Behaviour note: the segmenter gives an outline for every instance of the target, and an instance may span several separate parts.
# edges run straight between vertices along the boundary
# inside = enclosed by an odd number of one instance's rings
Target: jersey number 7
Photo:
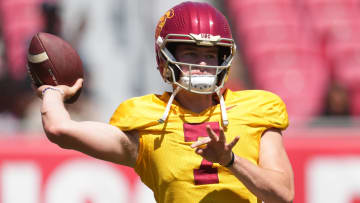
[[[213,163],[206,160],[207,159],[202,159],[202,160],[201,164],[199,168],[193,170],[194,177],[194,181],[195,185],[212,184],[220,183],[219,182],[218,174],[218,170],[217,168],[213,168]],[[206,122],[204,123],[198,123],[194,124],[184,123],[183,127],[184,131],[185,142],[193,142],[197,141],[199,137],[208,137],[207,131],[206,130],[206,126],[209,125],[218,136],[220,131],[219,128],[219,123],[217,122]]]

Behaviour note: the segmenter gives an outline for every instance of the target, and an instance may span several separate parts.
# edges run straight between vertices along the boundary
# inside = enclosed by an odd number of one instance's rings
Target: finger
[[[235,139],[231,141],[228,145],[229,148],[231,149],[236,145],[240,138],[238,135],[237,137],[233,138]]]
[[[226,139],[223,128],[221,127],[220,126],[220,130],[219,141],[220,141],[224,143],[226,143]]]
[[[209,144],[207,143],[211,142],[211,138],[207,137],[205,138],[200,140],[196,142],[191,145],[191,148],[195,148],[201,146],[202,145]]]
[[[197,154],[202,155],[203,155],[203,151],[204,153],[203,149],[199,148],[198,147],[195,151]]]
[[[206,126],[207,132],[208,134],[211,139],[217,142],[219,138],[218,137],[214,131],[213,131],[209,125]]]

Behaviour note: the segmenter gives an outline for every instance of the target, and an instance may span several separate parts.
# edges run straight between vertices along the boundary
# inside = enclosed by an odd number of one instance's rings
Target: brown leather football
[[[78,78],[83,78],[84,74],[81,60],[75,49],[73,49],[69,43],[57,36],[48,33],[38,32],[32,39],[28,51],[28,55],[27,59],[28,63],[28,71],[34,85],[38,87],[42,85],[53,85],[51,86],[63,85],[72,86]],[[67,103],[72,103],[76,101],[80,94],[81,90],[79,90],[73,97],[65,101]]]

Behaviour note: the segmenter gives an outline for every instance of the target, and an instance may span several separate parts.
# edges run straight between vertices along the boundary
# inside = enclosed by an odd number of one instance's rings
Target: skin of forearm
[[[259,198],[265,202],[268,203],[292,202],[293,194],[291,194],[290,183],[286,174],[281,172],[262,168],[255,165],[249,161],[241,157],[235,155],[235,161],[232,166],[228,168],[249,190]]]
[[[74,149],[96,158],[133,167],[135,161],[135,157],[131,157],[133,151],[138,149],[135,147],[122,147],[129,142],[125,134],[116,127],[105,123],[87,121],[77,122],[72,120],[62,101],[62,95],[55,91],[47,93],[43,98],[43,102],[41,108],[42,120],[47,139],[65,149]]]

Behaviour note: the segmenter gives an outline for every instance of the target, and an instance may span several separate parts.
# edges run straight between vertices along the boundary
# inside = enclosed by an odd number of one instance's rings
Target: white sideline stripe
[[[32,63],[40,63],[45,61],[49,59],[49,58],[46,52],[42,52],[42,53],[34,55],[28,54],[28,61]]]

